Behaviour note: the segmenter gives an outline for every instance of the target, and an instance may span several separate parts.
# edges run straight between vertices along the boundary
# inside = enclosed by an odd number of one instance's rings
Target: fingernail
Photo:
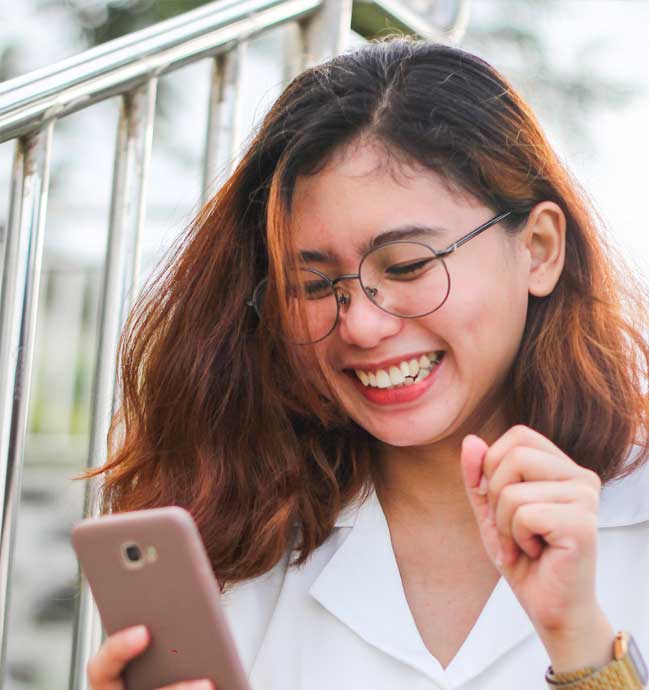
[[[480,495],[484,495],[487,493],[488,489],[488,481],[486,477],[487,476],[483,474],[478,488],[478,492]]]
[[[495,559],[495,563],[498,568],[502,568],[503,566],[502,550],[500,546],[498,546]]]
[[[206,679],[202,679],[194,682],[192,682],[191,686],[192,690],[214,690],[214,687],[211,681]]]
[[[143,625],[138,625],[128,631],[127,636],[127,640],[129,644],[138,644],[146,639],[147,631],[146,627]]]

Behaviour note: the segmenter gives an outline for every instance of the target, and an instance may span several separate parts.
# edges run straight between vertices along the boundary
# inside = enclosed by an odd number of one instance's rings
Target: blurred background
[[[84,468],[88,454],[90,397],[96,344],[99,290],[106,245],[118,99],[110,99],[58,122],[54,141],[25,462],[12,585],[5,687],[14,690],[61,690],[68,685],[77,568],[69,537],[71,525],[82,513],[83,485],[69,478]],[[474,0],[461,46],[485,58],[505,74],[531,104],[557,152],[591,198],[611,242],[618,246],[639,276],[649,275],[649,239],[646,216],[649,104],[649,44],[646,39],[649,16],[648,0]],[[145,277],[199,208],[210,61],[206,60],[160,78],[142,253],[142,267]],[[0,0],[0,80],[10,79],[203,4],[194,0]],[[284,27],[253,40],[243,62],[243,123],[240,147],[282,88]],[[6,229],[13,142],[0,144],[0,238]],[[455,0],[406,0],[405,4],[421,16],[442,24],[454,11]]]

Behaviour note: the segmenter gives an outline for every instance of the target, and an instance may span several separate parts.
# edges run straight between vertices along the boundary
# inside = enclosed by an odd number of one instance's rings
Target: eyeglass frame
[[[336,298],[337,312],[331,328],[325,335],[315,340],[296,344],[309,345],[322,341],[334,331],[339,322],[340,306],[350,304],[351,296],[342,292],[336,287],[338,283],[344,280],[358,279],[363,292],[372,304],[386,313],[402,318],[422,318],[440,309],[447,300],[451,287],[450,275],[443,259],[452,253],[461,246],[514,213],[512,209],[501,213],[472,230],[442,250],[436,250],[424,242],[408,240],[394,240],[371,249],[360,258],[358,274],[344,274],[332,279],[317,269],[311,268],[306,269],[319,275],[328,282]],[[381,248],[395,244],[401,244],[406,242],[423,245],[435,254],[435,259],[441,259],[448,278],[448,290],[441,303],[432,310],[416,316],[404,316],[392,313],[373,301],[367,293],[370,288],[365,288],[360,279],[361,267],[367,256]],[[254,308],[259,318],[261,317],[257,296],[269,279],[265,277],[257,284],[250,298],[246,300],[246,305]]]

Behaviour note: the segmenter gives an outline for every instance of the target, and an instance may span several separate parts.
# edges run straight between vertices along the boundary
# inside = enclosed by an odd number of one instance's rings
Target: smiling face
[[[433,444],[460,433],[479,433],[478,419],[498,406],[501,387],[521,342],[527,311],[530,258],[518,236],[507,236],[500,223],[484,231],[444,259],[450,276],[450,292],[440,309],[419,318],[402,318],[379,309],[363,292],[358,280],[350,279],[338,283],[349,303],[341,305],[338,325],[328,337],[307,347],[317,358],[325,376],[351,418],[379,440],[394,446],[420,446]],[[336,153],[324,169],[316,175],[298,178],[293,199],[291,225],[295,248],[307,258],[302,265],[319,270],[332,279],[344,274],[357,274],[360,260],[367,248],[393,238],[406,228],[407,238],[442,250],[504,209],[490,209],[472,197],[451,191],[441,177],[424,167],[387,163],[385,152],[375,144],[357,142]],[[417,280],[405,284],[411,291]],[[413,236],[413,227],[421,228]]]

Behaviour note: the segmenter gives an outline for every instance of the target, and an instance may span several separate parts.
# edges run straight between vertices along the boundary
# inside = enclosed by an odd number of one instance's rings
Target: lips
[[[439,376],[440,370],[443,366],[445,353],[442,353],[438,361],[434,363],[430,373],[417,382],[387,387],[377,387],[370,385],[365,385],[358,377],[354,371],[346,371],[352,380],[355,387],[367,400],[375,404],[382,405],[396,405],[411,402],[421,396],[432,386]]]
[[[368,367],[367,369],[355,368],[354,372],[363,385],[384,389],[417,383],[427,377],[443,355],[443,351],[433,351],[418,357],[402,359],[389,366],[373,369]]]

